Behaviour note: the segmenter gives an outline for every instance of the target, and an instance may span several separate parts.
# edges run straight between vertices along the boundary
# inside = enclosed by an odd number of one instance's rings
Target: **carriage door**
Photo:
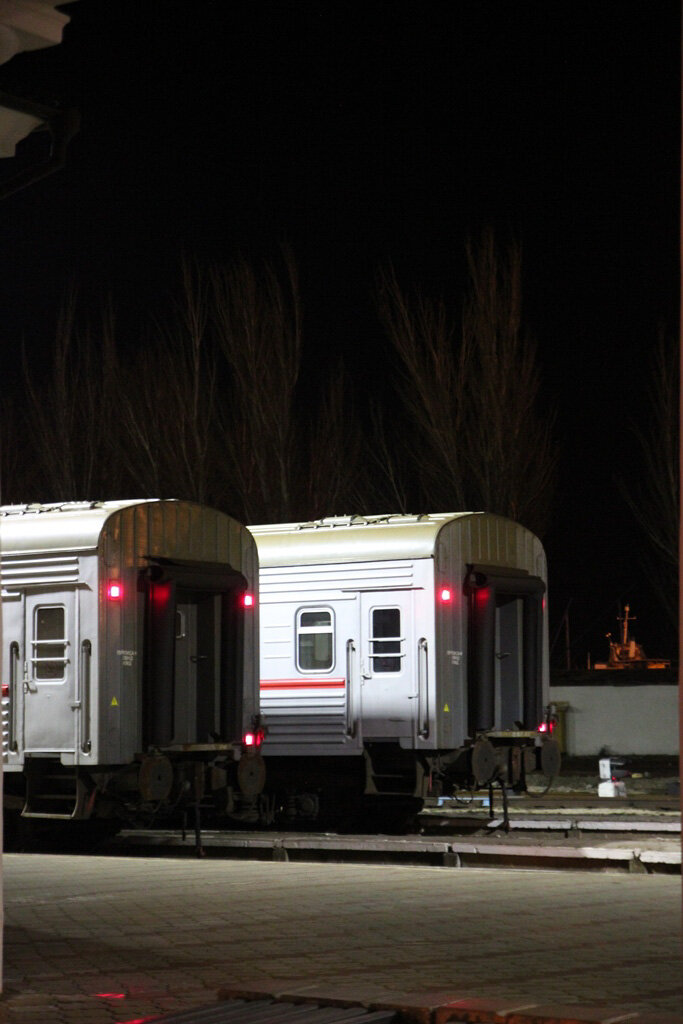
[[[78,723],[75,703],[77,660],[74,650],[76,593],[60,591],[58,595],[26,595],[26,629],[25,661],[22,667],[24,711],[24,748],[26,753],[47,753],[74,752]]]
[[[219,730],[221,663],[221,625],[220,621],[221,598],[218,594],[179,590],[175,614],[175,658],[172,744],[208,743]]]
[[[542,713],[543,687],[543,612],[542,603],[545,586],[541,578],[524,575],[496,575],[492,572],[477,571],[475,566],[468,576],[466,587],[469,605],[468,666],[468,727],[471,734],[492,729],[517,729],[520,720],[527,729],[534,729]]]
[[[173,738],[175,743],[191,743],[196,741],[197,666],[197,605],[186,603],[177,603],[175,618],[175,648],[174,729]]]
[[[360,602],[361,618],[362,680],[361,703],[364,739],[388,739],[415,736],[417,710],[417,681],[415,675],[416,656],[413,632],[413,591],[362,593]]]
[[[495,678],[494,721],[503,729],[514,729],[515,723],[524,719],[524,633],[523,598],[512,595],[501,595],[497,602],[495,626]]]

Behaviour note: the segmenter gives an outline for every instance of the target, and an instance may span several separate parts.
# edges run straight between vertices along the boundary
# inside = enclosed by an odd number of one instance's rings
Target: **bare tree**
[[[18,503],[35,496],[27,493],[29,486],[27,461],[23,456],[25,449],[23,438],[25,431],[25,424],[20,413],[20,406],[13,399],[11,395],[3,395],[0,399],[0,504]]]
[[[106,307],[97,331],[77,329],[75,292],[65,300],[58,328],[51,376],[41,382],[26,358],[25,373],[29,404],[33,457],[29,460],[42,487],[31,498],[67,499],[129,495],[144,497],[174,496],[217,506],[248,522],[306,519],[356,506],[361,492],[361,438],[344,373],[338,368],[322,388],[300,388],[302,344],[301,311],[295,263],[285,252],[284,272],[268,262],[258,269],[243,259],[226,268],[205,269],[189,259],[183,262],[178,301],[124,359],[116,348],[112,307]]]
[[[379,304],[380,316],[400,362],[399,393],[408,418],[408,453],[428,504],[433,508],[463,509],[466,505],[464,436],[466,384],[462,361],[455,340],[455,331],[443,303],[430,300],[419,293],[412,297],[404,295],[391,268],[380,277]],[[387,476],[396,477],[397,470],[393,467],[387,470]]]
[[[647,393],[649,413],[633,429],[643,456],[645,471],[619,480],[619,486],[648,543],[650,554],[643,559],[653,588],[672,626],[678,630],[679,514],[679,348],[677,340],[661,328],[654,351]]]
[[[556,470],[556,452],[552,437],[552,417],[539,411],[540,383],[535,343],[522,326],[522,264],[520,247],[512,242],[500,257],[492,230],[486,230],[477,249],[469,242],[467,252],[470,281],[463,312],[460,359],[467,397],[467,412],[464,435],[468,477],[480,507],[520,521],[540,535],[546,530]]]
[[[369,407],[370,433],[373,442],[364,448],[364,456],[363,463],[370,475],[370,479],[364,489],[364,500],[358,507],[363,508],[386,508],[398,512],[406,513],[417,507],[411,503],[412,496],[416,489],[413,485],[411,469],[403,459],[397,458],[396,449],[397,436],[409,437],[409,432],[398,427],[396,410],[391,409],[391,417],[384,401],[371,400]]]
[[[302,425],[302,433],[306,439],[307,456],[297,475],[301,485],[301,500],[300,517],[310,519],[319,518],[327,515],[351,513],[364,506],[369,489],[362,431],[352,399],[354,388],[340,364],[330,375],[320,392],[320,397],[314,414],[309,421]]]
[[[421,295],[408,299],[397,284],[393,271],[382,276],[379,311],[400,363],[399,391],[413,432],[409,451],[420,479],[425,507],[454,509],[477,508],[514,518],[541,535],[545,529],[553,485],[556,459],[550,419],[539,412],[540,381],[534,343],[523,330],[521,320],[521,255],[518,247],[510,244],[502,258],[498,253],[492,231],[485,232],[479,247],[466,246],[470,281],[459,331],[444,306]]]
[[[224,489],[224,468],[211,462],[216,452],[217,354],[207,332],[209,304],[204,274],[196,264],[185,259],[181,268],[182,284],[177,304],[165,323],[156,325],[151,337],[142,345],[128,375],[122,396],[127,441],[124,463],[138,493],[144,496],[173,496],[203,503],[216,502]]]
[[[295,397],[300,368],[302,343],[301,312],[296,268],[291,254],[285,253],[283,282],[272,263],[265,263],[259,273],[243,258],[228,268],[215,268],[212,273],[212,319],[219,347],[230,373],[230,385],[223,408],[222,444],[229,477],[239,496],[242,515],[247,522],[265,522],[293,518],[299,499],[297,488],[301,450]]]
[[[76,291],[71,288],[61,309],[56,334],[51,377],[41,380],[24,349],[24,375],[28,406],[28,435],[32,448],[31,459],[33,496],[34,500],[78,500],[93,496],[106,497],[117,493],[121,479],[120,440],[118,433],[118,370],[114,334],[114,317],[110,303],[104,307],[98,328],[79,329],[76,322]]]

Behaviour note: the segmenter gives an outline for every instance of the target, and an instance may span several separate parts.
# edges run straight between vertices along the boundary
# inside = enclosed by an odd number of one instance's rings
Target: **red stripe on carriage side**
[[[322,680],[306,679],[288,679],[262,680],[259,687],[263,690],[278,689],[341,688],[345,688],[346,682],[345,678],[331,678]]]

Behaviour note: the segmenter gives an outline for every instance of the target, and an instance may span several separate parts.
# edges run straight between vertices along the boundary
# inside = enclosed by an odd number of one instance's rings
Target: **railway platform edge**
[[[273,986],[226,987],[219,990],[218,1000],[260,1000],[271,997],[274,1001],[294,1004],[309,1003],[324,1007],[361,1007],[369,1011],[394,1010],[403,1024],[683,1024],[683,1016],[676,1014],[642,1012],[615,1005],[585,1006],[550,1003],[530,1003],[528,998],[511,996],[507,999],[491,999],[476,997],[459,998],[451,991],[428,993],[404,993],[389,1000],[366,998],[360,993],[352,994],[354,986],[336,990],[324,986],[292,983],[273,990]]]

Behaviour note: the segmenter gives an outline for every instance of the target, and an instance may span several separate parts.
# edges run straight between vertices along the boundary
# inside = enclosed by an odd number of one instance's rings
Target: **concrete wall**
[[[678,689],[677,685],[616,685],[550,686],[550,702],[569,702],[565,715],[565,747],[567,755],[594,756],[604,749],[610,754],[631,755],[677,755],[679,750]]]

